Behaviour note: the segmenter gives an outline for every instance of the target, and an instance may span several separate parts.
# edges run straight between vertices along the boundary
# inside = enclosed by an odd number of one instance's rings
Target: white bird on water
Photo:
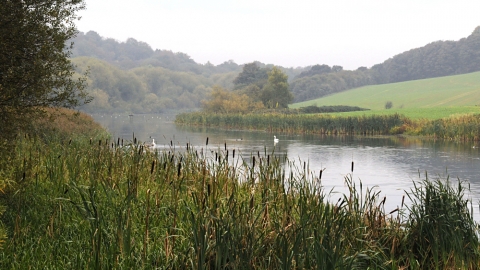
[[[278,143],[279,142],[279,138],[278,140],[274,134],[274,143]]]
[[[155,148],[156,146],[154,139],[152,139],[152,143],[149,143],[145,144],[146,147],[151,148]]]

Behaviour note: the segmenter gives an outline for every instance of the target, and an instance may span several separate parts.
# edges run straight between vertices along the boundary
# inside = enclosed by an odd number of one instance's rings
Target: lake
[[[93,115],[94,119],[107,128],[115,139],[133,140],[133,136],[143,142],[151,142],[154,138],[158,149],[171,149],[171,144],[177,149],[185,148],[187,143],[199,150],[206,148],[213,150],[224,149],[225,143],[230,151],[234,149],[249,163],[252,154],[257,155],[274,154],[278,156],[286,156],[291,161],[303,168],[303,162],[307,162],[309,171],[316,176],[323,169],[321,184],[328,190],[333,189],[339,193],[346,192],[344,177],[351,173],[351,165],[354,161],[353,179],[358,183],[361,179],[364,187],[376,188],[381,191],[381,197],[386,196],[385,210],[389,212],[401,204],[404,191],[413,187],[412,181],[424,179],[427,172],[430,179],[438,178],[445,179],[449,177],[455,184],[457,179],[468,181],[472,192],[468,195],[473,200],[475,220],[480,221],[479,205],[480,195],[480,151],[475,143],[460,143],[449,141],[440,141],[392,136],[332,136],[310,135],[276,134],[261,131],[227,130],[211,128],[175,126],[174,115],[118,115]],[[274,135],[280,140],[274,144]],[[207,137],[209,142],[206,147]]]

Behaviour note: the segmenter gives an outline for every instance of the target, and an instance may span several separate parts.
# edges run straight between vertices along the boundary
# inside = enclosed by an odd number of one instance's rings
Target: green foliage
[[[332,72],[332,68],[329,66],[324,64],[322,65],[315,65],[310,68],[310,70],[301,72],[300,74],[295,77],[295,79],[306,77],[314,76],[314,75],[331,73]]]
[[[260,68],[257,64],[257,62],[253,62],[244,65],[242,72],[238,74],[238,76],[233,80],[234,86],[235,84],[235,89],[239,89],[246,86],[254,85],[262,89],[267,82],[269,69],[265,68]]]
[[[248,161],[240,159],[227,146],[225,150],[215,149],[197,150],[190,147],[185,150],[148,151],[141,144],[101,141],[95,142],[75,138],[69,144],[52,142],[47,145],[38,140],[21,137],[5,176],[16,183],[0,198],[8,207],[2,219],[9,233],[0,256],[0,268],[5,269],[19,268],[78,269],[128,268],[133,269],[191,269],[393,269],[478,268],[477,230],[461,195],[465,184],[459,183],[459,192],[452,193],[446,186],[419,184],[410,192],[412,199],[423,190],[447,199],[434,205],[442,208],[430,208],[442,222],[442,229],[459,227],[442,240],[448,247],[435,247],[428,241],[422,241],[422,249],[412,249],[412,243],[420,243],[424,236],[417,233],[418,224],[434,229],[438,223],[427,215],[415,217],[404,212],[403,206],[387,214],[374,187],[364,190],[361,182],[354,181],[351,174],[344,178],[348,191],[336,204],[328,201],[332,191],[323,190],[320,178],[314,176],[306,169],[298,168],[297,163],[271,153],[260,153]],[[430,260],[422,260],[422,250],[444,249],[451,256]],[[410,209],[428,209],[428,201],[421,199]],[[457,248],[456,243],[464,244],[470,240],[466,248]],[[449,214],[454,210],[458,211],[450,219]]]
[[[477,269],[480,258],[478,238],[476,224],[472,219],[473,212],[471,200],[465,198],[467,184],[458,181],[457,186],[450,182],[448,178],[444,181],[440,179],[430,180],[426,176],[424,180],[418,183],[414,183],[414,187],[408,195],[413,204],[408,209],[406,231],[405,248],[410,252],[416,261],[426,269],[460,269],[459,267],[466,269]],[[463,251],[457,254],[458,249]]]
[[[159,67],[145,66],[127,70],[122,70],[103,61],[94,58],[82,57],[78,57],[71,60],[77,65],[78,73],[90,68],[89,83],[90,94],[95,98],[92,103],[81,107],[82,111],[101,113],[122,112],[145,113],[159,113],[166,110],[179,109],[197,108],[201,106],[201,102],[211,90],[212,81],[202,76],[183,72],[176,72]]]
[[[261,99],[266,108],[288,108],[288,104],[293,101],[293,96],[289,89],[288,78],[286,74],[277,67],[273,67],[273,68],[268,74],[268,81],[262,90]]]
[[[244,94],[238,94],[234,92],[228,91],[218,86],[214,86],[212,90],[211,96],[210,100],[204,101],[202,105],[204,111],[208,113],[221,113],[225,114],[232,113],[245,113],[254,111],[263,108],[263,104],[260,102],[256,102]]]
[[[354,117],[335,117],[328,114],[307,115],[303,114],[288,114],[276,112],[270,113],[255,113],[243,115],[237,114],[211,114],[198,112],[192,113],[184,113],[176,116],[175,123],[186,125],[200,125],[216,127],[240,129],[248,129],[265,130],[271,132],[305,133],[318,134],[369,134],[374,135],[389,134],[391,129],[402,125],[409,120],[398,114],[392,115],[378,115]]]
[[[77,18],[76,12],[84,8],[84,0],[62,1],[52,0],[18,1],[6,0],[0,6],[0,131],[0,138],[11,138],[20,130],[25,130],[31,121],[43,114],[41,108],[53,106],[58,107],[75,107],[90,100],[85,91],[85,78],[74,79],[74,67],[68,58],[70,54],[71,46],[66,46],[66,41],[76,35],[75,22]]]
[[[180,114],[176,116],[175,123],[183,125],[199,125],[226,128],[264,130],[271,132],[300,133],[320,134],[377,135],[405,134],[410,135],[417,135],[459,141],[478,141],[480,137],[480,114],[456,116],[433,120],[419,119],[413,120],[397,113],[387,114],[367,114],[363,112],[355,112],[354,116],[342,115],[347,113],[312,114],[299,114],[294,111],[276,111],[245,114],[212,114],[200,112]]]

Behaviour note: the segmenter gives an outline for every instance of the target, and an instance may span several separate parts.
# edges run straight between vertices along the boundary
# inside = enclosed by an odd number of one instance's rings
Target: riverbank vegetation
[[[329,199],[332,191],[322,188],[321,172],[310,172],[306,163],[302,166],[274,153],[258,153],[245,162],[227,145],[221,149],[210,149],[208,144],[201,148],[173,146],[163,151],[150,151],[137,141],[106,140],[96,136],[93,140],[73,136],[71,141],[53,141],[46,143],[30,134],[18,137],[13,157],[2,172],[2,178],[9,181],[0,198],[7,207],[2,219],[7,232],[0,254],[1,268],[70,268],[80,269],[121,268],[274,269],[351,269],[355,268],[396,269],[474,269],[479,267],[479,244],[476,225],[472,217],[471,201],[466,198],[467,184],[460,182],[455,184],[443,179],[420,178],[408,195],[411,206],[399,201],[397,209],[385,209],[385,198],[371,187],[366,189],[352,174],[347,174],[344,180],[349,192],[336,201]],[[346,172],[353,172],[353,164]]]
[[[422,119],[413,120],[402,115],[396,114],[376,115],[342,116],[326,114],[304,114],[292,113],[288,111],[246,114],[217,114],[201,112],[178,114],[175,121],[178,125],[195,125],[235,129],[241,129],[264,130],[270,132],[321,134],[369,135],[415,135],[448,140],[469,141],[478,141],[480,137],[480,114],[461,115],[432,120]]]

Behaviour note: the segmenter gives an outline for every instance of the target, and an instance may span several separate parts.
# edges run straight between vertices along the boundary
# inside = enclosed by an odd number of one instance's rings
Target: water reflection
[[[94,118],[108,129],[115,139],[133,140],[133,135],[140,141],[147,142],[154,138],[158,149],[179,149],[186,148],[187,143],[199,150],[223,150],[226,144],[230,152],[235,149],[236,153],[250,163],[252,155],[265,155],[287,156],[289,160],[303,166],[300,162],[308,162],[309,173],[317,176],[321,169],[325,169],[322,174],[322,185],[328,189],[334,188],[339,192],[345,192],[344,177],[351,173],[351,163],[354,162],[353,180],[362,180],[364,186],[373,187],[377,186],[381,191],[383,196],[387,196],[386,211],[395,209],[401,202],[404,191],[412,188],[412,180],[420,180],[428,172],[429,178],[446,177],[468,181],[471,185],[473,202],[477,207],[480,196],[480,181],[479,177],[480,153],[479,148],[472,148],[473,144],[467,144],[445,141],[421,140],[417,138],[391,137],[363,137],[275,134],[260,131],[226,130],[198,127],[178,127],[173,124],[174,115],[120,115],[108,116],[94,115]],[[475,211],[475,218],[480,221],[480,215]],[[274,143],[274,135],[279,139],[278,143]],[[206,146],[207,137],[209,141]]]

